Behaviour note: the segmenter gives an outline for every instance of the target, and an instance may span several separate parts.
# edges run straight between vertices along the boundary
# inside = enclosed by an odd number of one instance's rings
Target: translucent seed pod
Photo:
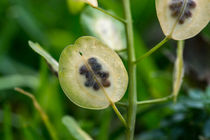
[[[94,37],[90,37],[86,36],[87,37],[82,37],[77,40],[74,45],[71,45],[65,48],[62,53],[59,60],[59,78],[60,84],[63,90],[70,100],[79,106],[84,108],[93,109],[102,109],[108,107],[111,103],[119,101],[122,98],[126,91],[128,83],[128,77],[127,72],[121,60],[117,54],[112,50]]]
[[[93,7],[98,7],[98,3],[97,0],[82,0],[87,3]]]
[[[100,11],[97,10],[90,7],[88,7],[82,12],[81,17],[81,23],[84,29],[87,33],[92,35],[98,38],[106,44],[112,49],[116,51],[126,49],[126,42],[125,29],[123,23],[120,22],[107,15],[106,15]]]
[[[156,9],[158,18],[162,29],[165,35],[171,37],[172,39],[179,40],[184,40],[192,37],[196,35],[209,23],[210,17],[210,0],[156,0]]]

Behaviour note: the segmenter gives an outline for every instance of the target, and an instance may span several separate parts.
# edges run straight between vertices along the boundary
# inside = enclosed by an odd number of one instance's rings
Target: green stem
[[[125,102],[116,102],[115,104],[121,107],[123,107],[127,108],[128,104]]]
[[[133,140],[134,138],[134,134],[136,115],[136,110],[137,106],[136,102],[137,98],[136,79],[136,66],[133,62],[135,61],[135,57],[134,42],[133,31],[132,18],[130,6],[130,0],[123,0],[123,3],[125,16],[127,23],[125,24],[126,28],[127,46],[128,52],[127,50],[128,58],[128,65],[129,83],[128,105],[127,124],[127,140]]]
[[[150,104],[162,102],[167,101],[172,98],[174,97],[174,95],[170,95],[162,98],[149,100],[143,101],[139,101],[138,100],[137,105]]]
[[[136,64],[145,58],[149,56],[158,49],[166,43],[170,38],[166,37],[162,40],[162,41],[155,46],[143,55],[141,56],[135,61],[133,62]]]
[[[178,94],[179,91],[181,86],[184,73],[184,65],[183,54],[184,44],[184,40],[180,40],[178,41],[177,52],[177,56],[175,64],[174,79],[173,88],[174,102],[176,102]]]
[[[124,118],[119,111],[114,103],[113,102],[112,107],[118,117],[125,127],[127,127],[127,124]]]
[[[103,9],[99,7],[92,7],[102,12],[107,15],[108,15],[121,22],[125,24],[127,22],[125,20],[117,16],[110,13]]]
[[[51,136],[52,140],[58,140],[57,134],[56,131],[53,126],[49,120],[47,115],[41,107],[34,96],[34,95],[28,92],[27,92],[20,88],[15,88],[15,92],[16,91],[25,95],[29,97],[29,99],[30,97],[34,105],[35,109],[37,109],[37,110],[39,113],[46,127],[49,132],[50,136]]]
[[[123,49],[117,50],[114,52],[119,53],[127,51],[127,48],[125,48]]]

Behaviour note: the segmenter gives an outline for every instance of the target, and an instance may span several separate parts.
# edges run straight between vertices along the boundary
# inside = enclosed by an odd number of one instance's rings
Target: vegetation
[[[112,139],[138,139],[149,140],[158,139],[162,140],[195,139],[203,140],[210,139],[210,105],[210,51],[209,8],[205,5],[210,5],[208,0],[199,1],[187,0],[173,1],[168,5],[167,0],[150,1],[146,0],[102,0],[98,1],[94,0],[68,0],[64,1],[56,0],[47,1],[19,0],[1,0],[0,5],[0,28],[0,138],[5,140],[20,139],[30,140],[37,139],[73,139],[80,140],[97,139],[101,140]],[[74,81],[78,80],[72,73],[81,60],[95,79],[91,81],[99,87],[93,87],[93,95],[102,89],[100,93],[100,98],[94,98],[84,95],[86,90],[75,87]],[[86,54],[96,56],[100,63],[111,66],[110,70],[111,78],[109,82],[118,88],[110,93],[106,92],[105,85],[96,78],[100,76],[89,64]],[[91,41],[95,41],[96,47],[102,47],[96,51],[91,51]],[[113,79],[112,75],[118,75],[119,80]],[[86,50],[85,45],[90,45],[90,49]],[[69,73],[74,79],[68,80]],[[103,54],[110,57],[104,60]],[[129,87],[125,93],[127,83]],[[69,56],[76,53],[78,56]],[[81,37],[83,36],[95,36],[93,37]],[[89,86],[85,86],[90,92]],[[74,68],[69,70],[70,65]],[[167,9],[162,8],[169,5]],[[67,73],[62,71],[68,69]],[[70,59],[74,60],[69,64]]]

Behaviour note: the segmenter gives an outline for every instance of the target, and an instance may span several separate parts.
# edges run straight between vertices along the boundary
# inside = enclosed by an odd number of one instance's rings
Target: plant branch
[[[115,104],[113,102],[111,105],[116,114],[125,127],[127,127],[127,124],[124,118],[117,108]]]
[[[15,92],[16,91],[29,97],[33,102],[35,108],[36,108],[40,115],[43,121],[46,126],[47,130],[48,130],[50,135],[53,140],[58,140],[56,132],[54,128],[50,122],[47,115],[41,107],[34,96],[34,95],[28,92],[27,92],[20,88],[15,88]]]
[[[127,51],[127,48],[125,48],[123,49],[117,50],[114,52],[119,53]]]
[[[134,138],[134,134],[136,115],[136,110],[137,106],[136,102],[137,98],[136,77],[136,65],[132,62],[134,62],[136,58],[135,58],[134,39],[132,20],[132,16],[130,6],[130,0],[123,0],[124,12],[126,21],[127,21],[125,25],[126,27],[127,46],[128,62],[128,68],[129,80],[128,99],[128,105],[127,124],[127,140],[133,140]]]
[[[116,105],[123,107],[125,107],[125,108],[129,105],[125,102],[116,102]]]
[[[140,56],[136,61],[132,62],[136,64],[145,58],[149,56],[158,49],[162,46],[169,40],[171,39],[167,37],[165,37],[162,41],[155,46],[147,52],[141,56]]]
[[[184,62],[183,58],[184,44],[184,40],[180,40],[178,41],[177,50],[177,57],[175,62],[174,73],[173,91],[174,98],[174,102],[176,102],[179,91],[181,87],[184,74]]]
[[[126,22],[124,19],[112,14],[109,12],[99,7],[92,7],[102,12],[107,15],[108,15],[121,22],[125,24]]]
[[[168,101],[168,100],[173,98],[175,96],[173,94],[162,98],[155,99],[143,101],[137,101],[137,105],[142,105],[149,104],[158,103],[166,101]]]

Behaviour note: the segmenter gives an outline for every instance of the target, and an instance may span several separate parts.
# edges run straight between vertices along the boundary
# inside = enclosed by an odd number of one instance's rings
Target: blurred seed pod
[[[98,38],[113,50],[117,51],[121,50],[126,49],[126,42],[125,31],[123,23],[120,22],[116,20],[111,17],[106,15],[100,11],[97,10],[90,7],[88,7],[82,12],[81,17],[81,24],[86,32],[89,34],[94,36]]]
[[[70,13],[75,14],[79,13],[83,8],[85,4],[83,0],[67,0],[67,5],[70,12]]]
[[[85,36],[86,37],[81,37],[76,41],[74,45],[71,45],[65,48],[61,54],[59,61],[59,78],[60,84],[64,92],[70,100],[79,106],[84,108],[93,109],[103,109],[109,106],[110,103],[119,101],[122,98],[126,91],[128,83],[128,77],[127,72],[121,60],[117,54],[111,49],[105,45],[100,41],[93,37]]]
[[[165,35],[170,37],[175,40],[184,40],[192,37],[196,35],[209,23],[210,17],[210,1],[208,0],[156,0],[156,9],[158,18],[162,29]]]
[[[98,7],[98,3],[97,0],[82,0],[87,3],[93,7]]]

